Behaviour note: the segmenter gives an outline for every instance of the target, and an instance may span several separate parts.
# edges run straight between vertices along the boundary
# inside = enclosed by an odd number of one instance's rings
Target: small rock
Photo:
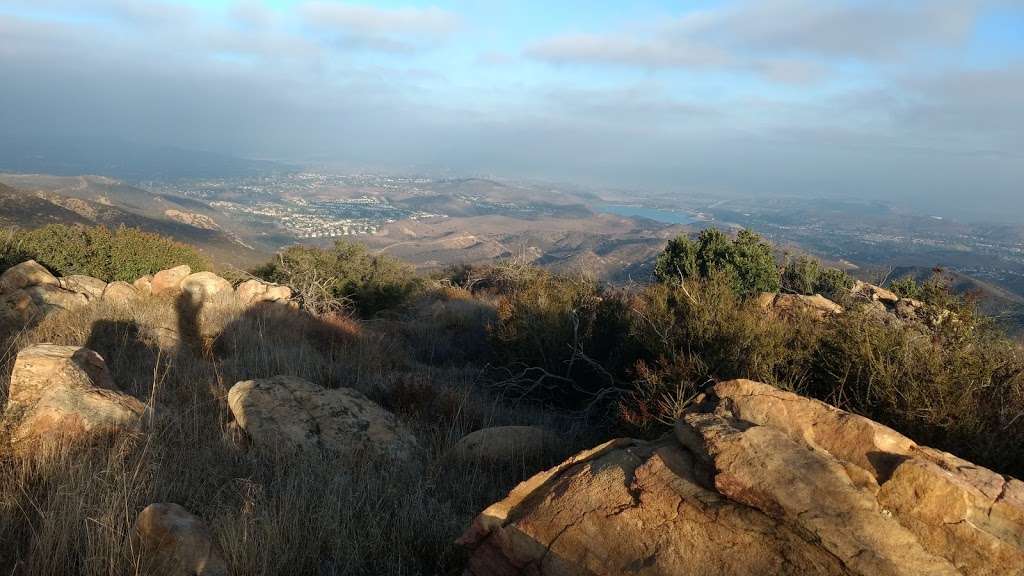
[[[174,295],[180,292],[182,281],[191,274],[191,268],[187,265],[183,265],[160,271],[155,274],[151,283],[152,295]]]
[[[0,293],[9,292],[34,286],[43,285],[58,285],[58,279],[45,268],[34,260],[28,260],[8,269],[0,275]]]
[[[212,302],[224,295],[232,293],[232,285],[226,280],[211,272],[199,272],[187,276],[180,284],[181,289],[184,293],[189,295],[193,302]]]
[[[237,382],[229,391],[228,404],[236,422],[249,436],[256,448],[287,452],[322,449],[347,455],[364,452],[391,455],[400,458],[410,457],[417,449],[415,438],[400,424],[395,416],[356,391],[348,388],[326,389],[304,380],[289,376],[278,376],[266,379]]]
[[[178,504],[170,503],[153,503],[142,510],[137,517],[135,524],[136,534],[143,549],[155,557],[162,574],[168,574],[172,576],[227,576],[229,571],[219,547],[214,541],[207,524]]]
[[[235,290],[236,296],[240,302],[249,305],[261,302],[273,302],[290,300],[292,296],[292,289],[286,286],[272,284],[256,279],[250,279],[238,285]]]
[[[559,439],[553,434],[545,429],[534,426],[504,426],[480,429],[465,436],[454,445],[448,454],[461,461],[471,462],[476,461],[485,461],[495,463],[513,462],[520,459],[541,454],[547,449],[554,448],[560,444]]]
[[[102,296],[103,300],[120,303],[126,303],[139,297],[139,293],[132,285],[122,281],[117,281],[108,284]]]
[[[793,314],[799,311],[807,311],[819,318],[824,318],[831,315],[837,315],[843,312],[842,306],[820,295],[777,294],[771,293],[762,293],[757,298],[756,303],[760,308],[780,314]]]
[[[139,429],[145,407],[136,399],[119,391],[113,381],[102,357],[94,351],[81,347],[40,344],[21,351],[17,355],[11,376],[5,418],[16,423],[12,438],[14,444],[33,444],[40,441],[78,440],[96,433]]]
[[[71,275],[73,276],[62,277],[58,279],[60,288],[85,295],[90,299],[97,299],[101,297],[108,283],[93,277],[82,275]]]
[[[856,281],[851,291],[855,296],[859,296],[875,302],[880,302],[887,306],[894,306],[900,299],[898,295],[887,289],[871,284],[860,281]]]

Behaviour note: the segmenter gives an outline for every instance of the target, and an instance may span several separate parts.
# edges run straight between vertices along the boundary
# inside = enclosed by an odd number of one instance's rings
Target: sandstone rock
[[[808,311],[817,317],[822,318],[831,315],[843,313],[843,307],[836,303],[820,295],[777,294],[763,293],[757,298],[757,304],[764,309],[783,314],[792,314],[798,311]]]
[[[14,424],[12,443],[30,445],[39,442],[55,442],[81,439],[94,433],[138,429],[145,407],[134,398],[118,391],[102,358],[94,351],[81,347],[41,344],[23,350],[17,355],[11,377],[5,417]]]
[[[852,463],[879,476],[887,475],[896,461],[910,453],[915,445],[910,439],[887,427],[866,418],[846,412],[819,401],[781,390],[769,385],[749,380],[734,380],[717,384],[708,392],[709,402],[713,401],[712,413],[722,416],[732,415],[743,421],[780,430],[796,441],[830,453],[844,461]],[[683,436],[689,428],[682,421],[676,425],[676,435]]]
[[[104,300],[120,303],[126,303],[138,297],[139,293],[132,285],[121,281],[116,281],[107,285],[102,296]]]
[[[151,294],[152,290],[153,276],[149,275],[145,275],[137,279],[132,283],[133,287],[137,290],[142,294]]]
[[[391,455],[401,458],[410,457],[418,447],[415,439],[397,420],[395,416],[352,389],[326,389],[304,380],[288,376],[278,376],[267,379],[237,382],[229,391],[228,403],[236,422],[249,436],[257,449],[291,451],[323,449],[347,455],[362,452]]]
[[[464,461],[484,461],[496,463],[513,462],[521,458],[541,454],[547,449],[551,449],[559,444],[559,439],[550,432],[542,428],[534,426],[504,426],[480,429],[465,436],[454,445],[449,453],[451,457]]]
[[[183,265],[161,271],[155,274],[151,283],[152,295],[173,295],[180,292],[182,281],[191,274],[191,268],[187,265]]]
[[[62,277],[58,279],[59,285],[63,289],[82,294],[91,300],[101,298],[107,283],[99,279],[93,277],[82,275],[71,275],[73,276]]]
[[[45,268],[34,260],[28,260],[12,267],[0,274],[0,293],[42,285],[58,285],[58,280]]]
[[[900,299],[898,295],[887,289],[871,284],[860,281],[856,281],[851,291],[855,295],[872,301],[879,302],[887,306],[894,306]]]
[[[287,286],[278,285],[267,283],[257,279],[250,279],[238,285],[235,290],[236,295],[239,301],[245,304],[254,304],[260,302],[268,302],[287,301],[291,299],[292,295],[292,290]]]
[[[1024,484],[938,451],[921,446],[878,423],[761,383],[741,380],[716,384],[677,423],[675,435],[656,442],[617,440],[581,454],[518,485],[506,499],[486,509],[459,541],[473,550],[466,574],[476,575],[749,574],[798,575],[958,575],[967,576],[1024,575]]]
[[[224,279],[211,272],[199,272],[187,276],[180,284],[181,290],[186,294],[190,296],[193,302],[213,302],[219,298],[232,293],[232,285]]]
[[[63,289],[57,286],[48,284],[41,284],[24,289],[24,291],[44,314],[60,310],[70,310],[88,305],[88,298],[83,294]]]
[[[227,576],[229,571],[226,563],[206,524],[181,506],[173,503],[155,503],[148,506],[138,514],[135,524],[136,535],[143,550],[154,557],[161,573],[177,576]]]

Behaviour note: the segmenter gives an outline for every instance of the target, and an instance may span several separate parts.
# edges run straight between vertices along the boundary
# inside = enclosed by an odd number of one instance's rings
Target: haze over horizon
[[[391,171],[412,167],[683,193],[841,195],[888,200],[929,214],[1024,223],[1024,3],[1019,0],[912,0],[904,2],[815,0],[593,2],[414,2],[65,0],[0,0],[0,139],[48,144],[93,139],[207,150],[244,157]]]

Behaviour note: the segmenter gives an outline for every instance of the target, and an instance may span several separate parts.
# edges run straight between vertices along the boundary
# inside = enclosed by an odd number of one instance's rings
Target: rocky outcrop
[[[235,294],[240,302],[247,305],[255,304],[261,302],[278,302],[289,301],[292,296],[292,290],[287,286],[272,284],[256,279],[250,279],[238,285],[235,290]]]
[[[507,498],[484,511],[459,541],[472,550],[467,575],[751,574],[798,575],[944,575],[987,576],[1024,574],[1024,484],[927,447],[875,422],[764,384],[741,380],[715,384],[677,423],[674,434],[659,441],[616,440],[583,453],[518,485]]]
[[[539,455],[558,446],[560,440],[544,428],[533,426],[502,426],[481,429],[466,435],[455,444],[448,453],[449,457],[466,462],[476,462],[507,463]]]
[[[234,294],[231,284],[226,280],[211,272],[198,272],[187,276],[181,281],[180,286],[182,292],[190,297],[193,302],[200,302],[207,303],[216,301],[226,296]]]
[[[107,285],[104,281],[93,277],[82,275],[72,275],[58,278],[59,285],[62,289],[81,294],[85,296],[90,300],[101,298]]]
[[[818,318],[824,318],[830,315],[842,314],[843,310],[842,306],[820,295],[808,295],[773,293],[763,293],[757,298],[757,303],[762,309],[777,314],[790,315],[802,312],[808,312]]]
[[[12,441],[16,446],[79,440],[97,433],[139,429],[145,407],[136,399],[118,391],[102,358],[94,351],[80,347],[40,344],[18,352],[11,376],[5,420],[12,429]]]
[[[58,280],[45,268],[34,260],[28,260],[12,267],[0,274],[0,293],[12,292],[16,290],[42,285],[58,286]]]
[[[360,453],[383,454],[404,458],[411,456],[417,449],[415,438],[398,421],[395,416],[356,391],[348,388],[326,389],[305,380],[288,376],[277,376],[272,378],[238,382],[229,391],[228,404],[238,427],[245,431],[255,447],[264,450],[290,452],[321,449],[345,455]]]
[[[160,271],[155,274],[151,283],[151,291],[153,295],[174,295],[180,292],[182,281],[192,273],[191,268],[187,265],[183,265]]]
[[[148,506],[140,512],[136,519],[135,530],[141,549],[145,551],[150,562],[163,574],[174,576],[228,576],[229,571],[220,549],[214,541],[207,525],[180,505],[172,503],[155,503]]]

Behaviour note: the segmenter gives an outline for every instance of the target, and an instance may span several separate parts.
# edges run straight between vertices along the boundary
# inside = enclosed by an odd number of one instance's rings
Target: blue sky
[[[0,0],[0,72],[7,82],[0,94],[0,124],[9,138],[25,134],[90,135],[345,167],[405,171],[426,169],[552,179],[644,190],[754,194],[857,195],[890,199],[951,214],[1006,216],[1006,204],[1024,210],[1024,0],[788,0],[588,2],[571,1],[353,2],[318,1]]]

